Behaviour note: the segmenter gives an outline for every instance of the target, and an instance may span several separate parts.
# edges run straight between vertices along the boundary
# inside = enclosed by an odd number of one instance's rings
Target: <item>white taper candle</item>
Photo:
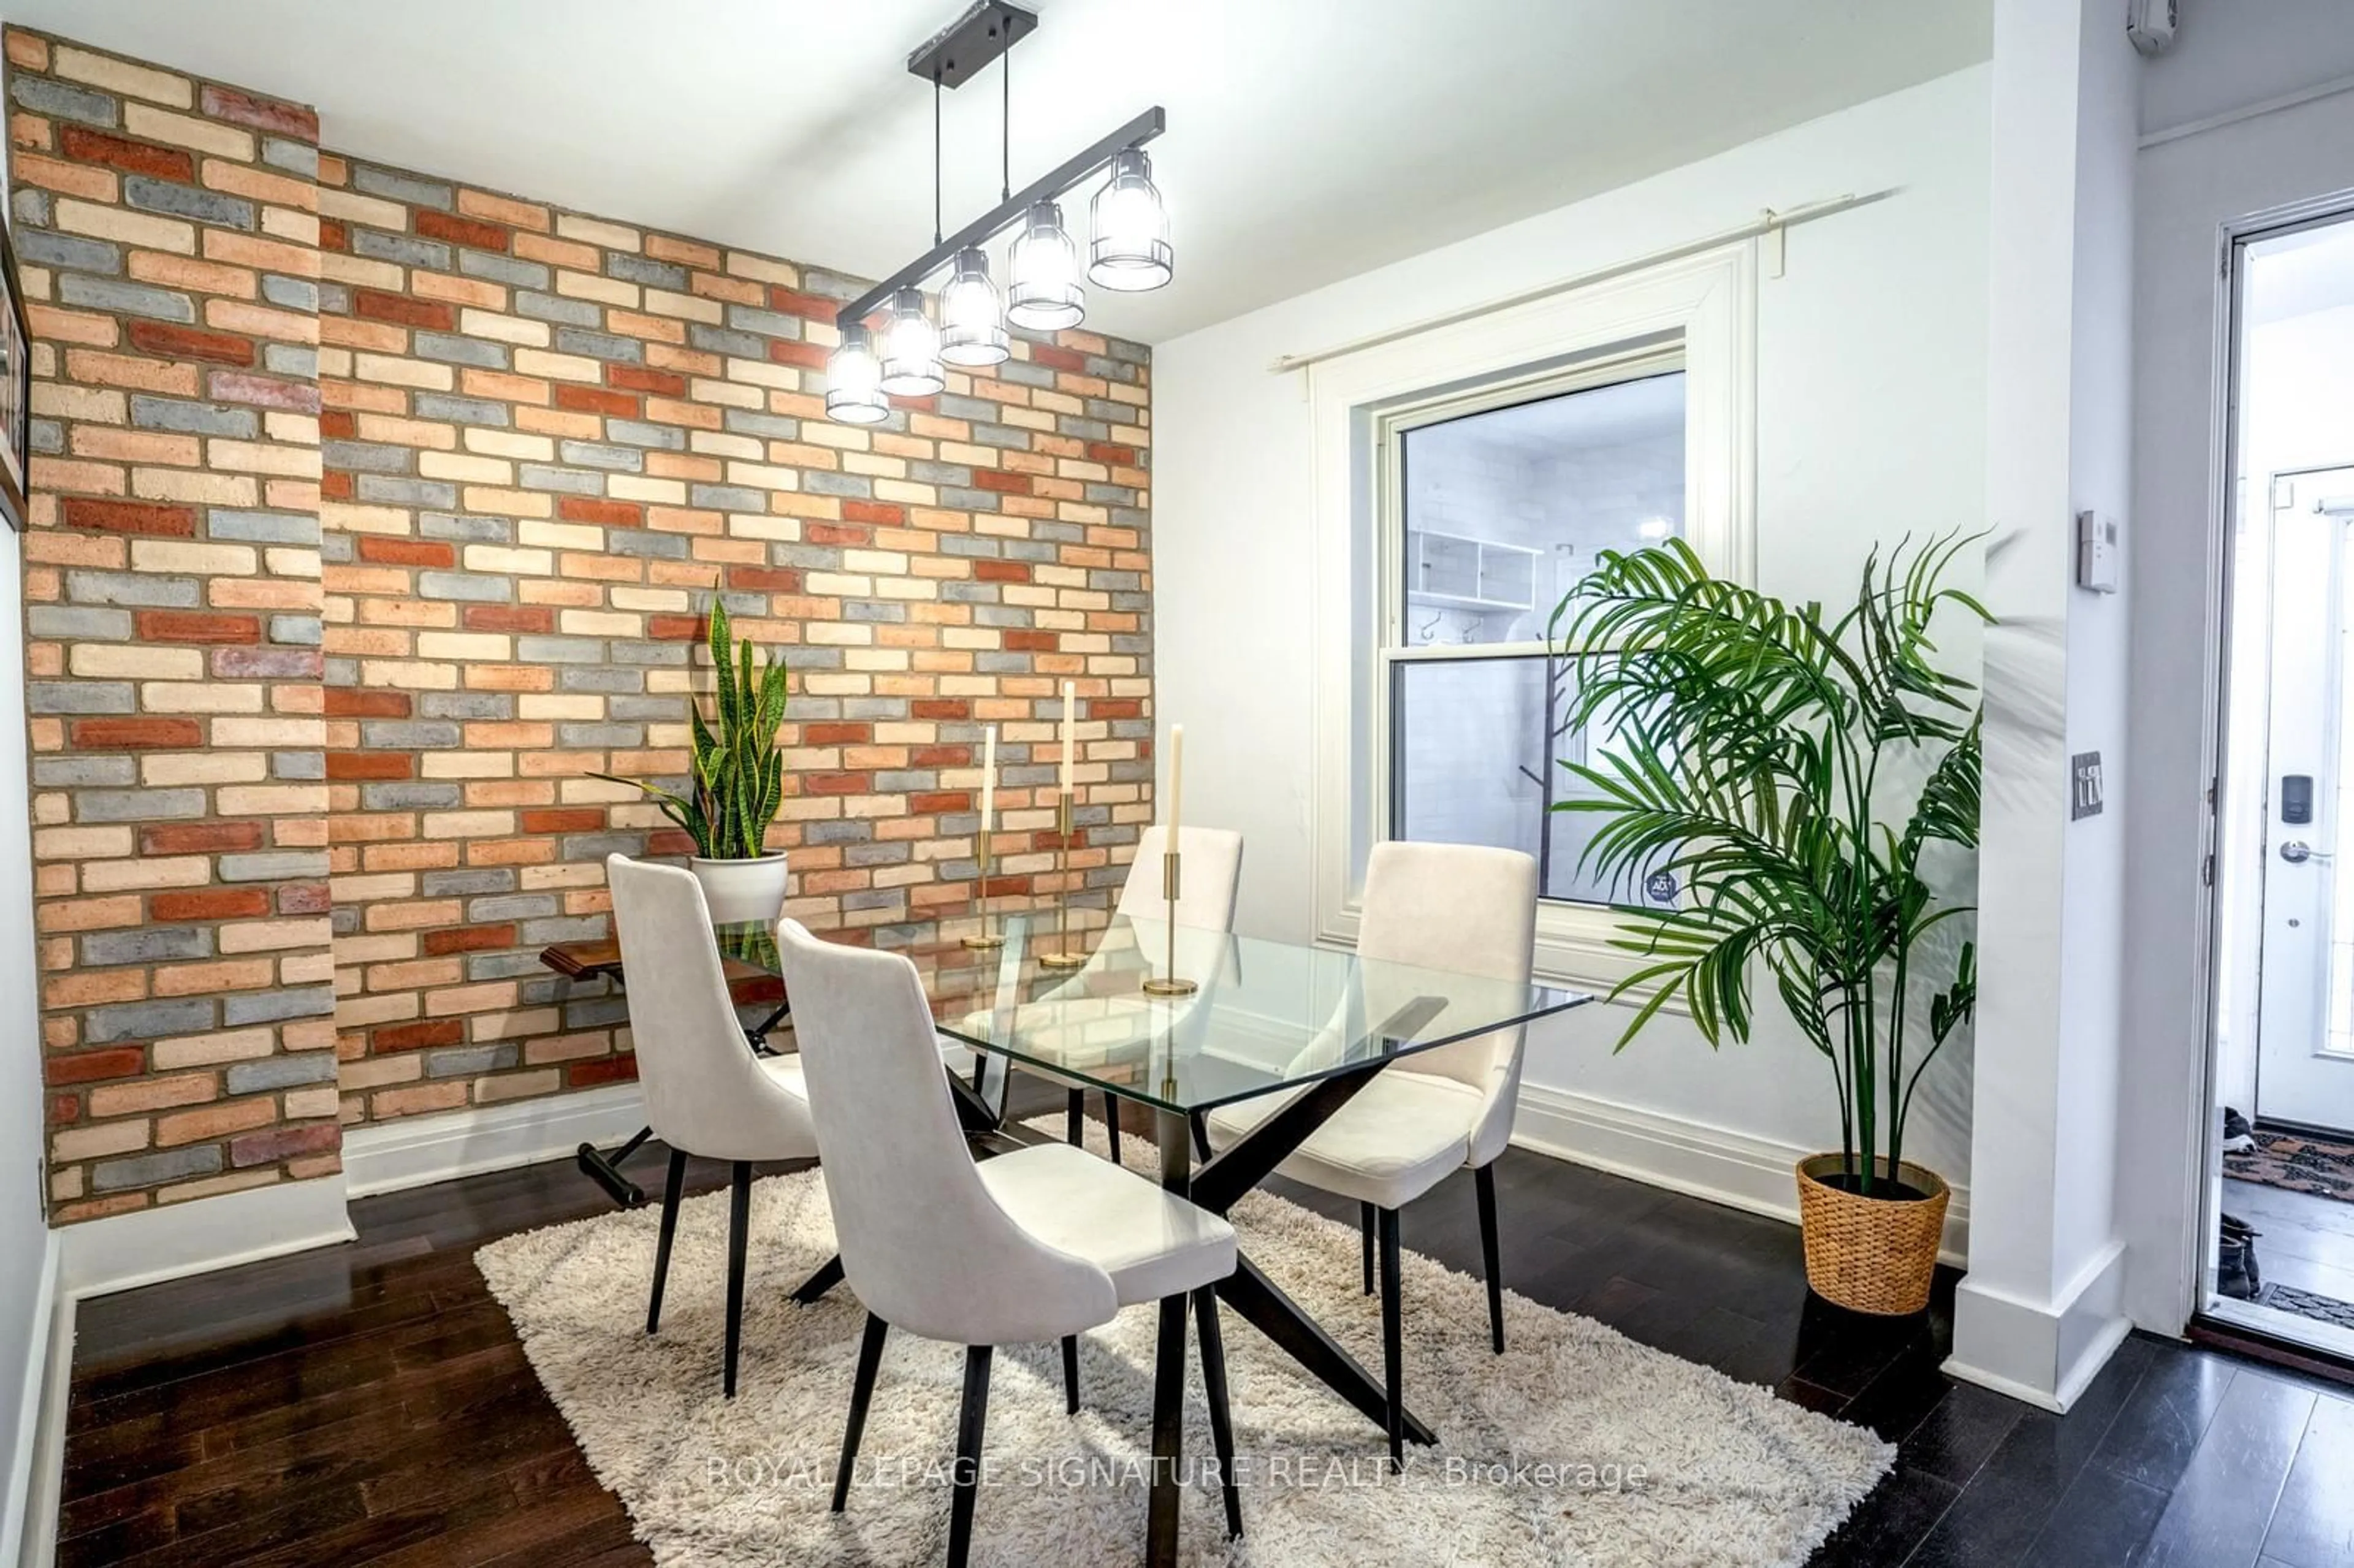
[[[990,830],[993,824],[997,730],[992,724],[985,728],[980,827],[984,832]]]
[[[1170,742],[1168,829],[1168,851],[1174,852],[1180,849],[1182,789],[1182,758],[1184,730],[1182,723],[1171,726]]]
[[[1061,725],[1062,749],[1060,773],[1060,789],[1068,794],[1074,789],[1076,747],[1075,720],[1075,683],[1066,680],[1062,686],[1063,707]]]

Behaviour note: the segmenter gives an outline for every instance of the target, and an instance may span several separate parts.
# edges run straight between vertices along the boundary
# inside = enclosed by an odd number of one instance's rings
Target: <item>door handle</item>
[[[2291,840],[2281,844],[2279,849],[2280,858],[2290,863],[2300,863],[2309,861],[2327,862],[2334,858],[2330,853],[2313,851],[2304,841]]]

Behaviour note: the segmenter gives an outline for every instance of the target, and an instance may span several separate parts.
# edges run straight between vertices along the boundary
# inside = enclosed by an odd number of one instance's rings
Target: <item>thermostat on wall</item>
[[[2081,588],[2094,592],[2111,593],[2117,591],[2120,548],[2119,526],[2115,519],[2089,510],[2077,514],[2076,584]]]

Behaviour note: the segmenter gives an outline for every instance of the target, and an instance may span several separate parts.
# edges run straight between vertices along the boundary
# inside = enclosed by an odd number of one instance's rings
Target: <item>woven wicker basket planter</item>
[[[1828,1184],[1819,1178],[1839,1175],[1846,1167],[1841,1154],[1810,1156],[1796,1166],[1808,1279],[1812,1290],[1836,1305],[1862,1313],[1893,1316],[1915,1314],[1927,1308],[1950,1192],[1947,1184],[1934,1172],[1906,1160],[1901,1167],[1901,1182],[1927,1196],[1917,1199],[1867,1198]],[[1888,1164],[1883,1158],[1875,1167],[1875,1175],[1885,1177]]]

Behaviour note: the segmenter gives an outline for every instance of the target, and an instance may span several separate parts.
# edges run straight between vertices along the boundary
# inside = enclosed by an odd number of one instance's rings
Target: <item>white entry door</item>
[[[2354,853],[2354,468],[2280,477],[2271,482],[2272,588],[2262,965],[2256,1113],[2262,1118],[2354,1133],[2354,874],[2338,858],[2341,842]]]

